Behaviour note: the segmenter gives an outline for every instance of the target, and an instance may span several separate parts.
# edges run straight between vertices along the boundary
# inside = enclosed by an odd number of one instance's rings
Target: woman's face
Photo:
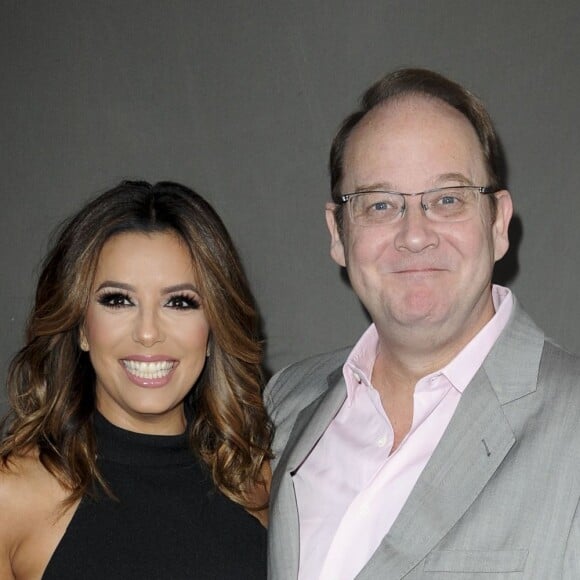
[[[200,295],[188,248],[174,233],[125,233],[114,236],[106,242],[100,254],[87,312],[80,339],[81,348],[88,352],[96,374],[96,407],[112,424],[136,432],[158,434],[179,434],[185,430],[184,399],[203,371],[208,346],[209,326],[203,307],[204,296]]]

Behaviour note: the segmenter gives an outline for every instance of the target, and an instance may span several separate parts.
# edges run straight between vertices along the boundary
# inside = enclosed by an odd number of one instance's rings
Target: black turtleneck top
[[[82,500],[43,575],[43,580],[206,580],[257,580],[266,578],[266,532],[255,518],[217,492],[206,470],[188,446],[186,435],[172,436],[143,435],[119,429],[97,414],[94,420],[98,446],[98,466],[118,501],[113,500],[100,493],[97,499],[87,497]]]

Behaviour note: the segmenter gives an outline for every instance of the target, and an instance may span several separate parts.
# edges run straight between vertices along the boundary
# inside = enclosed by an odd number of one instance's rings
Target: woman
[[[174,183],[124,182],[89,203],[64,226],[42,269],[27,332],[27,344],[12,361],[7,382],[12,410],[4,422],[5,435],[0,447],[0,579],[106,579],[265,578],[265,531],[242,507],[259,517],[266,500],[266,474],[271,430],[260,396],[260,353],[256,313],[238,258],[224,226],[210,205],[193,191]]]

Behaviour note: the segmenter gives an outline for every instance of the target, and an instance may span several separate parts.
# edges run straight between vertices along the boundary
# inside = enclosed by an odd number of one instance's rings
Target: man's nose
[[[418,198],[405,200],[406,202],[404,212],[398,224],[399,230],[395,237],[395,245],[398,250],[418,253],[428,248],[437,246],[439,242],[439,237],[432,221],[428,218],[422,205],[422,200],[419,195]]]

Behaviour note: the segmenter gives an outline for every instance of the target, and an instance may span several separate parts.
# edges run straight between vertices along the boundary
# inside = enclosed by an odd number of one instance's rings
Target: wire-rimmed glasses
[[[420,203],[426,217],[434,221],[444,222],[461,221],[473,216],[479,202],[478,194],[492,194],[498,192],[495,188],[487,186],[466,186],[451,186],[433,189],[416,193],[405,193],[377,190],[356,192],[342,195],[340,199],[342,204],[347,204],[349,208],[349,215],[352,222],[357,225],[364,226],[387,224],[394,222],[405,214],[407,205],[406,198],[410,197],[421,196]]]

